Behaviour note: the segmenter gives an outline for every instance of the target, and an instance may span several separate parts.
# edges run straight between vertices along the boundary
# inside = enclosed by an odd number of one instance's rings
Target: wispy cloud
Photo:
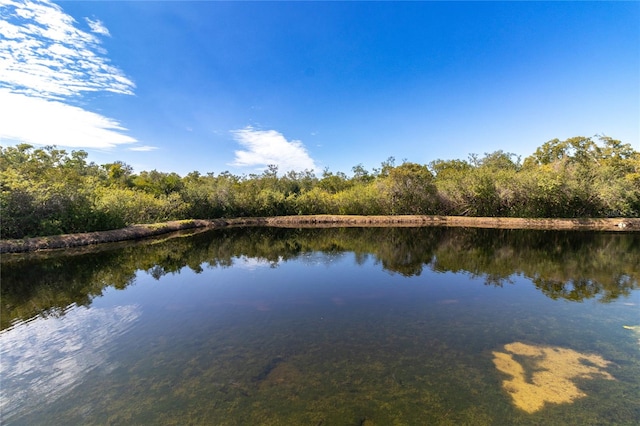
[[[135,139],[125,134],[125,129],[115,120],[73,105],[83,94],[103,91],[120,94],[133,94],[134,84],[121,70],[111,64],[96,34],[109,35],[107,28],[98,20],[85,18],[91,32],[80,29],[74,18],[64,12],[61,7],[46,0],[0,0],[0,93],[3,124],[0,128],[0,139],[37,144],[55,144],[63,146],[95,148],[107,148],[126,143],[134,143]]]
[[[3,37],[0,41],[0,80],[3,87],[9,87],[13,91],[46,98],[78,95],[83,92],[104,91],[125,94],[133,94],[134,83],[123,74],[121,70],[111,65],[97,37],[76,27],[77,22],[57,5],[47,1],[31,0],[20,1],[14,0],[0,0],[4,20],[0,24],[0,33]]]
[[[91,30],[93,32],[100,35],[109,36],[111,35],[109,31],[100,20],[93,20],[89,18],[85,18],[85,19]]]
[[[129,148],[130,151],[144,152],[153,151],[158,149],[158,147],[150,146],[144,145],[146,146],[137,146]]]
[[[246,150],[241,150],[235,151],[235,160],[231,165],[242,167],[256,167],[263,168],[269,165],[277,165],[280,172],[285,172],[293,170],[298,171],[316,169],[315,162],[309,155],[301,141],[295,140],[288,141],[281,133],[274,130],[258,130],[249,126],[243,129],[233,131],[234,139]]]

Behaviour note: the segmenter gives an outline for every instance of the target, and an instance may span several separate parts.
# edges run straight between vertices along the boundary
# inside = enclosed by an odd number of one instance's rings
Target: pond
[[[616,233],[430,228],[341,228],[319,229],[229,228],[136,243],[119,243],[90,249],[2,257],[2,330],[0,334],[0,407],[5,425],[83,424],[224,425],[353,425],[638,424],[640,417],[640,233]]]

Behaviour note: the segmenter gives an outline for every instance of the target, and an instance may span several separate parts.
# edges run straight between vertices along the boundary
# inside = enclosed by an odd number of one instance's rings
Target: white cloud
[[[92,32],[102,35],[106,36],[110,36],[110,32],[109,31],[100,20],[93,20],[89,18],[85,18],[86,21],[90,28]]]
[[[29,0],[24,1],[2,0],[2,16],[5,20],[0,26],[0,82],[3,87],[10,87],[12,91],[50,98],[78,95],[83,92],[106,91],[130,95],[135,85],[117,68],[111,65],[96,36],[76,28],[76,21],[70,16],[64,13],[60,7],[47,1]],[[109,32],[100,22],[87,19],[93,31],[102,33]]]
[[[0,89],[0,115],[2,122],[0,126],[0,141],[7,140],[38,145],[54,145],[78,148],[90,147],[95,148],[112,148],[120,144],[135,143],[135,139],[123,133],[126,129],[121,126],[117,121],[89,111],[54,100],[49,100],[13,93],[6,89]]]
[[[280,133],[274,130],[257,130],[249,126],[243,129],[237,130],[232,132],[236,141],[247,150],[235,151],[235,160],[231,165],[243,167],[248,167],[255,166],[263,168],[269,165],[277,165],[280,172],[310,170],[317,169],[314,161],[309,155],[301,141],[295,140],[289,141]]]
[[[144,145],[146,146],[137,146],[129,148],[130,151],[144,152],[153,151],[158,149],[158,147],[150,146]]]
[[[64,12],[61,7],[47,0],[0,0],[0,106],[2,117],[0,129],[0,139],[42,145],[53,144],[70,147],[95,148],[109,148],[120,144],[137,142],[134,138],[125,134],[125,129],[115,120],[73,105],[84,93],[107,92],[132,95],[135,85],[121,70],[111,64],[96,35],[79,29],[74,18]],[[109,35],[107,28],[98,20],[85,18],[91,30],[96,34]]]

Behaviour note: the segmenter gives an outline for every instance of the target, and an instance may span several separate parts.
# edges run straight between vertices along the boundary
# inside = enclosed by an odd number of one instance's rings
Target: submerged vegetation
[[[555,139],[544,144],[523,161],[510,153],[499,151],[481,157],[473,155],[467,160],[437,160],[425,165],[407,162],[397,165],[392,157],[384,161],[379,169],[368,171],[360,165],[353,167],[351,176],[326,170],[319,176],[310,171],[279,174],[276,166],[269,166],[263,173],[239,177],[228,172],[202,175],[195,171],[183,177],[175,173],[144,171],[136,175],[131,167],[121,162],[99,165],[87,161],[88,154],[83,151],[68,152],[53,147],[37,148],[24,144],[13,147],[0,147],[0,209],[2,216],[0,235],[5,239],[116,229],[138,223],[150,223],[171,220],[321,214],[376,215],[424,214],[531,218],[584,217],[640,217],[640,153],[629,145],[608,137],[601,136],[596,138],[576,137],[562,141]]]
[[[640,404],[634,397],[640,375],[636,326],[636,296],[640,274],[640,234],[634,233],[446,228],[442,227],[291,229],[267,227],[220,228],[178,238],[115,243],[75,249],[2,256],[0,295],[6,417],[6,424],[248,424],[373,425],[418,424],[449,425],[634,424]]]
[[[607,380],[616,380],[613,376],[605,370],[611,363],[597,355],[580,353],[567,348],[536,346],[525,344],[518,341],[504,346],[504,352],[494,351],[494,363],[497,369],[511,377],[503,382],[503,387],[509,393],[517,407],[528,413],[532,413],[541,410],[546,403],[558,404],[569,403],[588,395],[579,389],[574,380],[579,379],[601,378]],[[522,357],[529,361],[531,371],[527,371],[525,362],[519,364],[513,357]]]

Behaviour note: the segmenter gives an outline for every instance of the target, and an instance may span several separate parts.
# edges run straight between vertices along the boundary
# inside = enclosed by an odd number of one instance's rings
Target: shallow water
[[[93,252],[64,252],[32,256],[4,256],[2,261],[1,404],[3,424],[266,424],[352,425],[433,424],[637,424],[640,420],[640,330],[632,328],[640,323],[640,236],[633,234],[578,233],[430,228],[402,228],[295,230],[253,228],[219,230],[171,240],[109,246]]]

